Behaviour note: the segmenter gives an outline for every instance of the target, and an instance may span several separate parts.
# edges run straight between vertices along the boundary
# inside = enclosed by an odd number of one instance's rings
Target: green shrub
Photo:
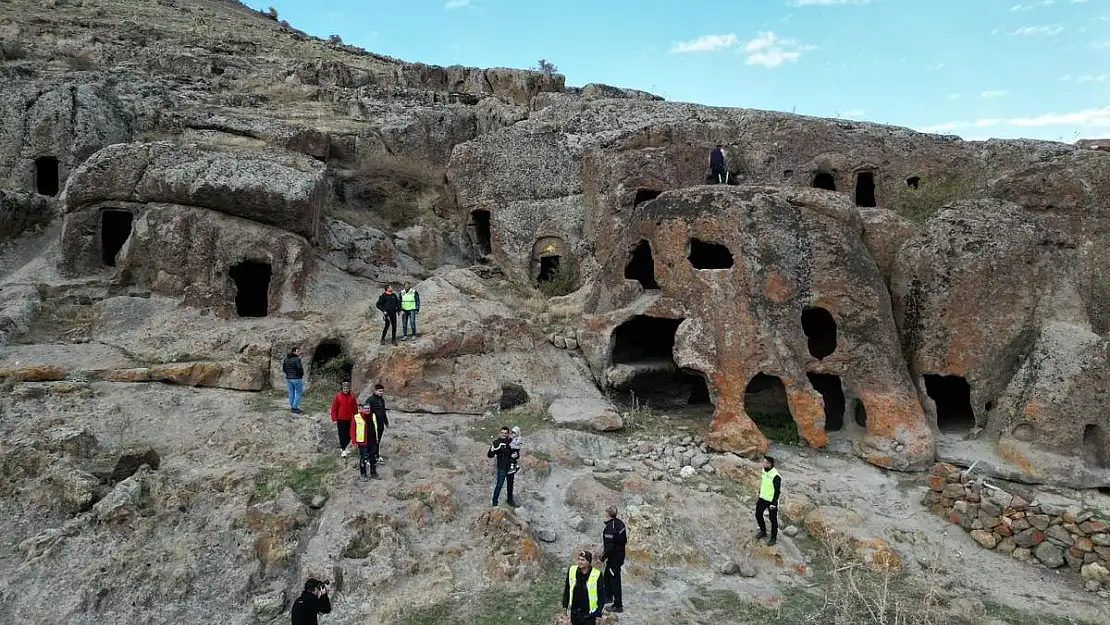
[[[756,412],[748,412],[749,416],[756,424],[764,435],[770,440],[786,444],[799,444],[801,440],[797,425],[790,413],[773,414]]]
[[[894,200],[893,210],[901,216],[917,225],[923,223],[946,205],[958,200],[974,198],[977,194],[976,172],[965,172],[958,174],[943,174],[921,177],[918,182],[916,188],[907,186],[899,190]]]
[[[327,454],[316,458],[310,465],[303,467],[292,465],[266,470],[258,478],[251,498],[252,502],[266,501],[276,498],[286,487],[290,488],[300,497],[306,501],[319,494],[327,494],[327,480],[341,467],[340,459],[333,455]]]
[[[560,262],[554,273],[542,280],[537,280],[537,287],[546,297],[563,296],[575,291],[575,281],[574,272],[569,262],[564,257]]]
[[[7,41],[0,41],[0,60],[8,61],[24,59],[27,55],[27,51],[24,43],[19,40],[9,40]]]

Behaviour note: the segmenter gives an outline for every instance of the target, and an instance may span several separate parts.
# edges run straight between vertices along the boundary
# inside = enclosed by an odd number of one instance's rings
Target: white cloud
[[[1110,128],[1110,106],[1098,108],[1091,108],[1062,114],[1050,113],[1032,117],[1002,118],[988,118],[970,121],[952,121],[918,129],[923,132],[944,132],[961,129],[1006,126],[1021,128],[1028,128],[1050,126],[1069,126],[1088,129],[1101,128]]]
[[[980,93],[979,97],[983,99],[989,99],[1001,97],[1007,95],[1009,91],[1001,90],[988,90]]]
[[[866,109],[851,109],[843,111],[838,115],[847,118],[860,118],[866,113]]]
[[[799,45],[794,39],[780,39],[771,31],[758,32],[755,38],[745,43],[742,52],[747,55],[746,65],[757,65],[769,68],[777,67],[786,62],[795,62],[802,56],[803,52],[815,49],[814,46]]]
[[[938,71],[942,69],[946,66],[946,63],[942,62],[937,64],[930,67],[929,69],[933,71]]]
[[[1106,82],[1108,75],[1104,73],[1097,75],[1081,75],[1076,78],[1076,82],[1080,84],[1095,82]]]
[[[738,39],[735,34],[730,33],[728,34],[722,34],[704,35],[691,40],[675,42],[672,45],[670,52],[675,53],[704,52],[713,51],[731,47],[737,43]]]
[[[872,0],[795,0],[791,3],[795,6],[803,6],[812,5],[825,6],[834,5],[857,4],[867,4]]]
[[[1055,0],[1040,0],[1035,2],[1021,3],[1017,4],[1011,7],[1010,11],[1021,11],[1050,6],[1056,3]]]
[[[1105,40],[1103,41],[1094,41],[1090,43],[1090,47],[1097,49],[1110,49],[1110,40]]]
[[[956,100],[961,98],[961,94],[957,93],[952,93],[954,94],[949,94],[947,97],[948,100]]]
[[[471,0],[446,0],[444,8],[448,10],[472,6],[471,4]]]
[[[1020,36],[1043,35],[1054,36],[1059,34],[1064,31],[1064,27],[1059,25],[1048,25],[1044,26],[1030,26],[1019,28],[1011,34]]]

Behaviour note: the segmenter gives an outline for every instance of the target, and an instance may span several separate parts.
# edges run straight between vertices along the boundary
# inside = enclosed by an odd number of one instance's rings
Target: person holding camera
[[[318,625],[318,615],[331,613],[331,603],[328,594],[328,582],[313,578],[309,578],[305,583],[303,592],[293,604],[291,611],[291,625]]]

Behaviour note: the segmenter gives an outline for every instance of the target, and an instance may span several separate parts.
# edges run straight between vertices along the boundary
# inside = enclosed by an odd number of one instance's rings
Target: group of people
[[[387,285],[377,301],[375,307],[383,315],[383,326],[381,334],[381,344],[386,344],[387,334],[392,329],[391,343],[396,345],[398,340],[397,335],[397,317],[400,313],[402,325],[402,342],[417,338],[417,316],[421,308],[421,302],[419,292],[410,284],[405,284],[400,293],[395,293],[391,285]]]
[[[363,404],[358,404],[349,381],[343,381],[333,400],[330,411],[331,420],[336,426],[341,457],[346,458],[351,454],[349,448],[352,444],[357,448],[359,456],[359,472],[362,479],[378,479],[377,465],[386,459],[380,454],[381,442],[389,422],[382,384],[376,384],[370,397]]]

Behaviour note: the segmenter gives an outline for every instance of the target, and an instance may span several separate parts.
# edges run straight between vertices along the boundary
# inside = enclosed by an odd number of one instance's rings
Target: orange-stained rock
[[[5,379],[9,379],[24,382],[43,382],[64,380],[70,374],[66,368],[55,365],[37,364],[29,366],[0,368],[0,380]]]
[[[835,506],[822,506],[812,510],[804,519],[803,526],[809,535],[825,543],[831,550],[848,549],[852,558],[874,569],[900,569],[902,565],[901,557],[885,540],[869,535],[866,531],[861,517],[853,511]]]
[[[186,362],[178,363],[155,364],[149,367],[106,371],[97,373],[96,378],[106,381],[135,383],[140,382],[165,382],[187,386],[223,388],[244,391],[258,391],[264,388],[265,374],[261,367],[245,363],[231,362]]]

